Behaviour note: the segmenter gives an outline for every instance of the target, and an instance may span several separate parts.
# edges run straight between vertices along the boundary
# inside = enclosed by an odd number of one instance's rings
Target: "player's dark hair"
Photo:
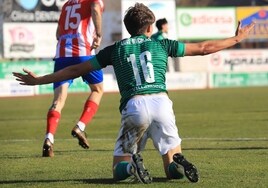
[[[156,21],[156,26],[158,30],[162,30],[162,27],[163,25],[168,23],[166,19],[167,18],[162,18],[164,19],[160,19]]]
[[[139,35],[144,33],[149,25],[152,25],[155,21],[155,17],[153,13],[148,7],[141,3],[136,3],[136,4],[128,9],[126,14],[124,18],[124,23],[127,30],[131,36]]]

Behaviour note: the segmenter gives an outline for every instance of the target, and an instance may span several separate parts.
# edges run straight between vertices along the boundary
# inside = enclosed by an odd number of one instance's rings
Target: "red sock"
[[[56,131],[61,115],[58,111],[53,110],[49,110],[51,111],[48,111],[47,116],[47,133],[51,133],[51,134],[55,135]]]
[[[84,123],[85,125],[86,126],[91,120],[96,113],[98,109],[98,104],[95,103],[95,102],[87,100],[84,106],[84,109],[82,114],[79,120],[80,121]]]

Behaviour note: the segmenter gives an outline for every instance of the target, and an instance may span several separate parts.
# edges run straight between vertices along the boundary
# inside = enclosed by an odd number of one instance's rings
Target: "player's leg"
[[[43,147],[43,157],[52,157],[54,156],[53,149],[54,140],[54,136],[56,133],[57,128],[59,124],[59,122],[61,115],[61,111],[64,106],[67,96],[67,92],[69,84],[68,82],[67,82],[63,84],[54,89],[54,96],[51,107],[50,108],[48,111],[47,116],[47,125],[45,139]]]
[[[195,182],[198,178],[198,174],[196,168],[183,157],[186,162],[181,163],[175,156],[182,156],[181,145],[181,140],[179,136],[177,127],[175,123],[175,116],[172,107],[172,103],[166,94],[161,96],[156,96],[153,101],[150,105],[150,110],[152,114],[156,114],[153,119],[154,119],[153,124],[150,128],[150,134],[153,141],[154,145],[158,150],[162,156],[163,162],[164,167],[167,178],[172,179],[181,179],[185,175],[190,181]]]
[[[52,104],[47,114],[47,127],[45,139],[43,147],[43,157],[53,157],[54,155],[53,151],[54,137],[55,134],[58,126],[61,115],[61,110],[63,109],[67,96],[67,91],[73,80],[71,79],[72,80],[67,80],[60,82],[53,83],[54,94],[54,98],[53,99]],[[54,72],[55,72],[69,66],[68,61],[72,62],[72,59],[66,58],[56,58],[55,61],[54,68]]]
[[[115,180],[118,181],[123,180],[131,176],[135,176],[137,180],[143,183],[151,183],[152,179],[149,173],[145,167],[143,163],[143,159],[140,153],[142,147],[144,148],[145,141],[147,138],[145,133],[149,126],[149,121],[150,117],[148,115],[145,107],[145,103],[142,101],[144,97],[136,97],[138,98],[131,99],[128,103],[126,107],[122,112],[121,127],[118,138],[116,142],[114,151],[113,170],[113,175]]]
[[[91,92],[89,96],[84,105],[84,107],[80,118],[77,124],[73,129],[72,131],[72,135],[78,139],[78,141],[79,145],[86,149],[90,148],[89,147],[89,144],[87,140],[85,132],[84,132],[86,127],[90,122],[97,111],[102,97],[103,95],[103,75],[102,71],[93,71],[87,75],[83,76],[84,81],[88,83],[90,88]]]

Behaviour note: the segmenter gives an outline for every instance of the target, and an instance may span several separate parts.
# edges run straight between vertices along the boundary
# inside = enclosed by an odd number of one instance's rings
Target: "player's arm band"
[[[185,54],[185,44],[180,42],[178,44],[177,54],[179,54],[179,57],[183,57]]]

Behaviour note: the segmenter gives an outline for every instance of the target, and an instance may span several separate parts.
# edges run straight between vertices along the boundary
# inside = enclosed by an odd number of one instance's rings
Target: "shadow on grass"
[[[52,183],[69,182],[73,182],[87,184],[119,184],[117,185],[124,184],[141,184],[138,182],[131,182],[127,180],[118,182],[115,181],[111,178],[101,178],[99,179],[74,179],[64,180],[60,179],[56,180],[14,180],[0,181],[0,185],[7,184],[24,184],[35,183],[39,184],[46,183]],[[173,182],[165,178],[161,177],[152,178],[154,183],[156,182],[160,183],[161,182]]]
[[[81,150],[83,149],[77,150],[79,149],[75,150],[58,150],[54,151],[54,152],[59,154],[63,153],[61,154],[70,153],[80,153],[95,152],[112,152],[115,150],[111,149],[93,149],[89,148],[91,149],[87,149]]]
[[[49,183],[66,182],[78,182],[90,184],[110,184],[117,183],[112,179],[108,179],[110,178],[104,179],[106,178],[102,178],[98,179],[74,179],[64,180],[60,179],[56,180],[14,180],[4,181],[0,181],[0,184],[21,184],[38,183]]]
[[[57,156],[66,156],[74,154],[85,154],[89,152],[111,152],[114,150],[112,149],[98,149],[94,150],[90,149],[91,150],[58,150],[54,151],[56,157]],[[25,155],[21,154],[22,153],[15,155],[17,154],[9,154],[5,153],[0,155],[0,159],[26,159],[33,158],[31,159],[42,158],[48,158],[49,160],[49,157],[42,157],[42,153],[40,151],[40,154],[36,154],[28,155],[30,154]]]
[[[240,150],[268,150],[268,147],[243,147],[223,148],[213,147],[210,147],[206,148],[184,148],[183,150],[201,151],[213,151],[211,150],[220,151],[225,151],[231,150],[229,151]],[[26,159],[33,158],[45,158],[43,157],[42,157],[40,153],[40,155],[23,155],[17,156],[19,155],[14,155],[2,154],[4,155],[0,156],[0,159],[21,159],[28,158]],[[62,155],[66,155],[66,153],[74,153],[81,152],[80,150],[76,150],[72,151],[55,151],[56,155],[60,156]],[[114,151],[112,150],[93,150],[92,151],[96,152],[101,152]],[[155,149],[145,149],[148,151],[155,151]],[[87,151],[82,151],[82,152],[86,152]]]
[[[198,150],[196,151],[201,150],[267,150],[268,148],[268,147],[242,147],[226,148],[214,148],[210,147],[212,148],[185,148],[182,150]]]
[[[218,147],[203,147],[197,148],[199,147],[193,148],[185,148],[182,150],[264,150],[268,149],[268,145],[267,147],[259,146],[253,147],[254,146],[250,147]],[[64,150],[60,151],[61,150],[54,152],[60,154],[69,153],[86,152],[88,152],[88,150],[80,151],[82,150],[62,151]],[[89,151],[94,152],[113,152],[113,149],[92,149]],[[156,149],[152,148],[148,148],[144,150],[147,151],[156,151]]]

